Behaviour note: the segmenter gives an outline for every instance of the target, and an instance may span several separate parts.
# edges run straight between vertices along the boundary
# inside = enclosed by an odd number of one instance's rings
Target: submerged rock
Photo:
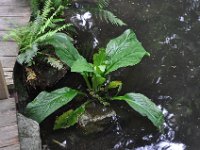
[[[40,129],[39,124],[35,121],[31,119],[27,118],[21,114],[18,113],[17,117],[18,119],[19,135],[20,140],[21,150],[42,150],[41,144],[42,146],[42,144],[40,136]]]
[[[85,134],[96,133],[94,132],[99,132],[103,131],[106,127],[110,126],[112,121],[114,117],[115,119],[116,113],[111,107],[105,107],[104,105],[97,103],[91,103],[88,107],[87,105],[86,111],[80,118],[78,122],[79,125],[84,132]]]

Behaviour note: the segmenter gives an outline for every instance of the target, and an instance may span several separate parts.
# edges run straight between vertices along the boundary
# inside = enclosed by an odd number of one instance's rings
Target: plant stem
[[[89,89],[90,91],[92,89],[91,85],[86,74],[83,74],[83,77],[87,85],[87,86]]]

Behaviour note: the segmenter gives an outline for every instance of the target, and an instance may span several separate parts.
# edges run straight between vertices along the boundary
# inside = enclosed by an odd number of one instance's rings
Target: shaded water
[[[144,59],[141,64],[131,68],[122,69],[113,74],[113,78],[121,79],[124,84],[122,93],[133,91],[143,93],[160,106],[165,116],[165,130],[163,134],[157,132],[148,120],[142,117],[130,109],[126,105],[114,104],[115,108],[121,106],[121,109],[117,109],[118,114],[117,118],[113,118],[113,126],[98,134],[86,136],[82,135],[75,126],[69,130],[54,132],[49,132],[46,136],[45,143],[48,143],[50,149],[65,149],[52,142],[52,139],[55,139],[67,147],[66,149],[77,150],[105,150],[109,149],[124,150],[134,149],[139,150],[200,150],[200,144],[200,59],[200,0],[112,0],[110,6],[110,10],[127,23],[128,27],[120,28],[105,24],[100,23],[96,20],[96,24],[88,24],[93,21],[87,13],[86,22],[82,22],[83,26],[87,24],[88,26],[83,34],[79,36],[84,44],[86,37],[93,39],[86,47],[89,45],[94,48],[97,46],[104,46],[110,39],[119,35],[127,28],[132,28],[135,32],[145,48],[151,53],[151,57]]]

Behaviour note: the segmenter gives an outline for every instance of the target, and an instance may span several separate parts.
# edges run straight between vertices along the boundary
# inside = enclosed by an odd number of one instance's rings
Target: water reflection
[[[175,139],[175,134],[178,129],[179,128],[174,126],[176,121],[174,117],[174,114],[170,114],[164,107],[163,110],[163,114],[164,114],[166,119],[166,123],[164,124],[165,128],[165,133],[161,134],[160,136],[154,144],[152,144],[141,147],[136,148],[136,150],[184,150],[186,149],[186,145],[182,143],[177,143],[172,141]],[[150,135],[148,135],[143,137],[143,140],[149,141],[154,136]]]
[[[184,144],[180,143],[174,143],[167,141],[164,141],[160,142],[154,145],[154,144],[148,146],[136,148],[135,150],[185,150],[186,148],[186,146]]]
[[[133,112],[126,107],[120,105],[120,110],[125,112],[118,112],[119,118],[113,120],[114,126],[110,131],[101,133],[101,136],[87,137],[82,138],[73,134],[73,138],[68,138],[68,133],[64,133],[64,137],[60,137],[60,134],[53,135],[54,138],[59,139],[62,144],[65,140],[70,146],[70,142],[77,146],[79,150],[101,150],[114,149],[123,150],[127,149],[146,150],[186,150],[200,150],[200,145],[199,141],[200,137],[200,84],[200,33],[200,0],[111,0],[110,10],[111,10],[128,24],[128,27],[120,28],[115,28],[109,25],[103,24],[94,19],[90,11],[86,10],[79,4],[77,4],[81,11],[76,10],[76,13],[72,15],[71,21],[83,32],[83,36],[79,35],[83,45],[86,43],[86,39],[92,41],[88,44],[94,49],[98,47],[105,46],[108,40],[121,34],[125,28],[133,28],[145,48],[151,53],[151,57],[147,58],[139,65],[132,68],[128,68],[120,70],[113,75],[112,78],[121,79],[124,87],[122,93],[133,91],[143,93],[152,99],[155,103],[159,105],[165,115],[165,129],[162,135],[144,118]]]

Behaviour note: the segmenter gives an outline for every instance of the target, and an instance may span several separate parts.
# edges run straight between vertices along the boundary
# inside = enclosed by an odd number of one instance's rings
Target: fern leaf
[[[52,36],[56,33],[63,30],[68,26],[66,25],[64,25],[52,31],[49,31],[41,36],[37,38],[38,39],[34,42],[40,43],[44,41],[46,39]]]
[[[121,26],[127,25],[122,21],[122,20],[118,18],[111,12],[107,10],[100,9],[100,11],[99,9],[96,15],[97,17],[97,14],[102,21],[104,20],[108,23],[110,23],[114,25]]]
[[[45,24],[40,28],[40,30],[37,35],[39,35],[45,32],[46,29],[51,25],[52,25],[54,17],[63,9],[63,6],[60,6],[51,16],[50,18],[46,20]]]
[[[97,4],[100,9],[102,9],[108,6],[109,4],[109,0],[98,0]]]
[[[52,5],[52,1],[50,0],[46,0],[44,6],[41,16],[42,18],[46,20],[49,14],[52,10],[53,9]]]
[[[39,4],[40,4],[39,0],[30,0],[30,5],[33,16],[36,16],[38,11],[39,11]]]
[[[61,70],[63,67],[63,65],[61,61],[57,59],[52,57],[48,57],[47,62],[53,67],[59,69],[57,70]]]
[[[23,64],[21,65],[25,64],[29,66],[31,66],[33,62],[33,58],[37,55],[38,49],[37,43],[36,45],[35,43],[32,47],[32,48],[29,49],[25,51],[25,52],[18,55],[17,60],[20,64]]]

